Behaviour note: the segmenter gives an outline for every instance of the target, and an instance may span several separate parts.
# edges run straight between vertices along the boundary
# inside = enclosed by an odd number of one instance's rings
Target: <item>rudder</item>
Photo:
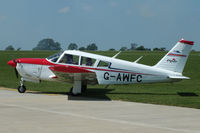
[[[194,43],[193,41],[189,41],[182,39],[165,55],[154,67],[155,67],[163,69],[168,70],[175,72],[182,73],[187,60],[192,47]]]

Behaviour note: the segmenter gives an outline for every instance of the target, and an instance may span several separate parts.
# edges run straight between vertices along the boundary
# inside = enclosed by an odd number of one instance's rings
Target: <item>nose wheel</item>
[[[24,82],[23,77],[20,82],[20,86],[18,88],[18,92],[21,93],[25,93],[26,89],[25,85],[24,87]]]
[[[18,92],[21,93],[25,93],[26,89],[26,88],[23,84],[21,87],[21,84],[18,88]]]

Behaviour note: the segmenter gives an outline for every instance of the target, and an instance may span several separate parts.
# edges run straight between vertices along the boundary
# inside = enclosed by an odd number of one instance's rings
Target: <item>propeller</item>
[[[17,71],[16,67],[14,68],[17,79],[19,76],[18,71]],[[17,63],[17,62],[14,58],[13,61],[16,65]]]
[[[19,75],[17,70],[18,69],[14,68],[17,79],[19,76],[17,75]]]

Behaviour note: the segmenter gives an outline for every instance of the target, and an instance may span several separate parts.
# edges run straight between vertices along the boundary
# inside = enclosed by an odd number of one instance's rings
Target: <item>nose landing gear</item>
[[[25,93],[26,89],[25,85],[24,87],[24,82],[23,78],[21,78],[20,85],[18,88],[18,92],[21,93]]]

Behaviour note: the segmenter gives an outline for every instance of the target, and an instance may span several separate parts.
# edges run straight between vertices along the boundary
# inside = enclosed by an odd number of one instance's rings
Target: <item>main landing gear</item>
[[[26,89],[25,85],[24,87],[24,82],[23,77],[20,82],[20,86],[18,88],[18,92],[21,93],[25,93]]]
[[[82,94],[81,93],[86,91],[87,87],[87,82],[83,81],[74,81],[73,87],[71,88],[69,94],[73,96],[77,96]]]

